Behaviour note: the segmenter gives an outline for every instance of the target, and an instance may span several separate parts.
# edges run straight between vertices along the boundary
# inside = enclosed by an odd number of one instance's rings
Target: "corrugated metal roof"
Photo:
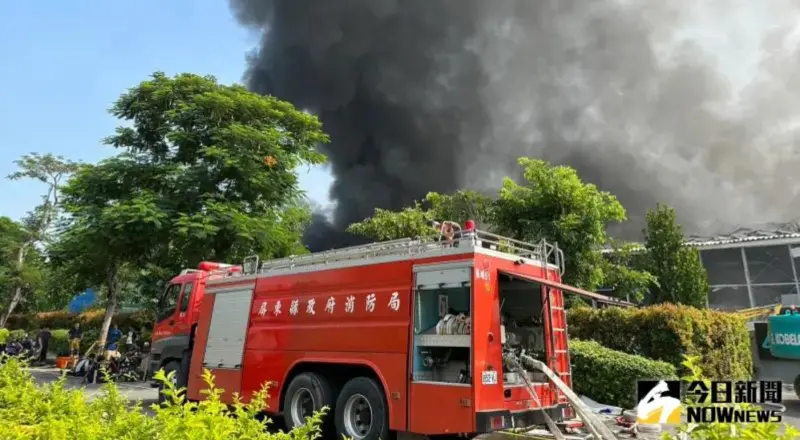
[[[686,244],[695,247],[704,247],[758,241],[778,240],[800,238],[800,223],[796,220],[791,222],[779,224],[773,223],[765,225],[763,228],[739,228],[730,233],[713,236],[703,236],[691,235],[687,237]]]
[[[800,220],[796,220],[786,223],[771,223],[766,225],[762,228],[739,228],[730,233],[713,236],[708,236],[690,235],[686,237],[685,245],[700,248],[707,248],[742,243],[746,243],[760,241],[785,240],[798,240],[800,243]],[[602,250],[603,253],[609,253],[614,251],[607,248]],[[642,251],[644,246],[640,244]]]

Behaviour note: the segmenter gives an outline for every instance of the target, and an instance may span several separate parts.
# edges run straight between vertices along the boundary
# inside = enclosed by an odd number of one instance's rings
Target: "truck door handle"
[[[175,321],[174,320],[170,320],[169,323],[169,325],[174,325]]]

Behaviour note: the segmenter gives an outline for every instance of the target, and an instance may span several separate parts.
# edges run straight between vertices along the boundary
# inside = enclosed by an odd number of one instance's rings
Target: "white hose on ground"
[[[530,382],[525,371],[524,370],[515,359],[510,357],[506,359],[506,363],[512,371],[514,371],[521,376],[534,400],[540,408],[544,417],[545,423],[556,440],[566,440],[566,438],[552,419],[542,405],[541,400],[539,399],[534,387]]]
[[[519,357],[524,364],[545,374],[548,378],[566,397],[578,415],[583,421],[592,435],[599,440],[617,440],[618,438],[590,409],[555,373],[542,362],[524,354]]]

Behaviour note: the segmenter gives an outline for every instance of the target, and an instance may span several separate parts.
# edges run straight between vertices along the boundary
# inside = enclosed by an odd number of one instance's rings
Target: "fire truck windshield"
[[[171,284],[165,291],[159,300],[157,308],[157,321],[161,321],[169,317],[174,313],[181,286],[180,284]]]

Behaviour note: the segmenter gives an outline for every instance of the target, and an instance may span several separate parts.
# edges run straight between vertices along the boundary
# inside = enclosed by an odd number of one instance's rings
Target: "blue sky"
[[[125,89],[138,83],[156,69],[170,74],[185,72],[214,75],[223,83],[239,82],[245,69],[245,54],[258,42],[258,35],[237,25],[227,7],[227,1],[147,0],[112,2],[74,0],[39,2],[12,1],[0,2],[0,178],[0,215],[18,219],[35,206],[45,188],[39,184],[27,181],[11,182],[4,177],[15,170],[14,159],[31,152],[49,152],[85,162],[95,162],[116,152],[113,148],[102,145],[99,140],[112,133],[118,122],[105,111]],[[324,169],[300,170],[302,186],[313,200],[326,204],[330,177]]]

